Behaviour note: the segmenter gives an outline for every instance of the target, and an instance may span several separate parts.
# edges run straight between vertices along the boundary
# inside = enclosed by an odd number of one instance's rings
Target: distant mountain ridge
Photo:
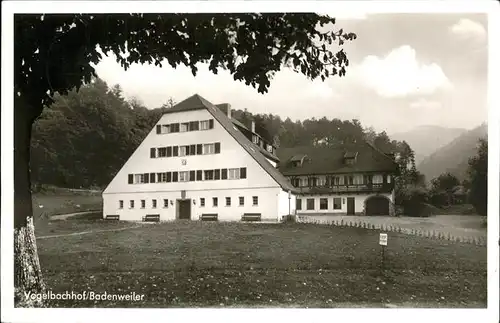
[[[460,128],[449,128],[440,126],[428,125],[422,125],[405,132],[401,132],[390,135],[391,140],[405,141],[408,143],[415,153],[415,162],[417,165],[421,162],[428,156],[449,143],[467,131],[466,129]]]
[[[417,169],[426,176],[426,180],[429,181],[443,173],[449,172],[455,175],[461,180],[467,178],[468,160],[477,153],[478,140],[481,138],[487,138],[487,124],[485,123],[477,127],[462,134],[443,147],[440,148],[420,162],[422,163],[417,164]]]

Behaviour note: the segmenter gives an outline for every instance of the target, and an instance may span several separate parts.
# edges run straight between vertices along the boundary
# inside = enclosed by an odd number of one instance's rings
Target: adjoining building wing
[[[398,166],[392,155],[383,153],[365,141],[356,143],[314,147],[308,146],[278,149],[277,154],[280,159],[279,170],[299,191],[296,207],[299,214],[307,215],[322,214],[353,214],[376,215],[394,215],[394,178],[398,173]]]

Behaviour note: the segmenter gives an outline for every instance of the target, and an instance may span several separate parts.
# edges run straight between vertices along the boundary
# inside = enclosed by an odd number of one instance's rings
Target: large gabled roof
[[[288,191],[297,192],[296,188],[292,186],[290,182],[268,161],[260,151],[258,147],[249,140],[238,129],[228,117],[225,113],[221,111],[218,107],[199,95],[196,94],[166,110],[165,114],[187,111],[206,109],[224,128],[252,157],[281,187],[283,190]]]
[[[394,160],[365,141],[357,143],[332,146],[305,146],[289,148],[281,148],[277,150],[277,154],[280,159],[279,169],[282,174],[287,175],[305,175],[328,174],[336,174],[362,172],[397,172],[398,167]],[[291,162],[297,159],[298,156],[303,156],[307,156],[301,166],[296,166]],[[345,163],[345,157],[356,157],[355,163],[351,165]]]

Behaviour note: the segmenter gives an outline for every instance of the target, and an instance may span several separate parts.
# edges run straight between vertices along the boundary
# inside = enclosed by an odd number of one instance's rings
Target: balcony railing
[[[308,193],[331,193],[354,192],[390,192],[394,187],[394,183],[382,183],[380,184],[359,184],[343,185],[321,186],[307,186],[297,187],[301,192]]]

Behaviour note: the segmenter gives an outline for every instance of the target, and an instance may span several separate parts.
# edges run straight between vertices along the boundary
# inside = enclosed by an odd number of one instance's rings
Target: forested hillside
[[[37,184],[48,184],[71,188],[105,187],[152,128],[161,116],[163,111],[175,103],[167,97],[164,105],[155,109],[146,109],[138,99],[125,100],[119,85],[109,87],[103,80],[95,79],[92,83],[84,86],[78,92],[72,91],[66,96],[56,95],[54,104],[42,114],[35,124],[33,131],[31,168],[32,172],[32,183]],[[400,163],[406,167],[414,169],[413,152],[410,147],[403,142],[392,141],[385,132],[377,133],[371,129],[364,129],[359,120],[319,119],[314,118],[303,121],[293,121],[288,118],[284,120],[272,114],[254,115],[249,111],[242,111],[233,106],[233,117],[248,126],[253,118],[256,123],[256,130],[267,139],[282,147],[291,147],[299,145],[327,145],[338,142],[345,142],[365,139],[373,143],[376,147],[385,152],[399,152],[402,158]]]
[[[417,165],[434,152],[448,144],[456,138],[466,132],[466,129],[458,128],[450,128],[442,126],[427,125],[425,126],[419,126],[405,132],[391,134],[391,138],[400,141],[405,140],[412,148],[415,152],[415,160]]]
[[[468,175],[468,160],[477,154],[478,140],[482,138],[487,138],[487,125],[484,124],[471,130],[467,131],[448,144],[436,151],[425,159],[418,165],[418,169],[428,178],[433,178],[438,176],[443,173],[448,172],[454,175],[460,180],[466,179]]]

